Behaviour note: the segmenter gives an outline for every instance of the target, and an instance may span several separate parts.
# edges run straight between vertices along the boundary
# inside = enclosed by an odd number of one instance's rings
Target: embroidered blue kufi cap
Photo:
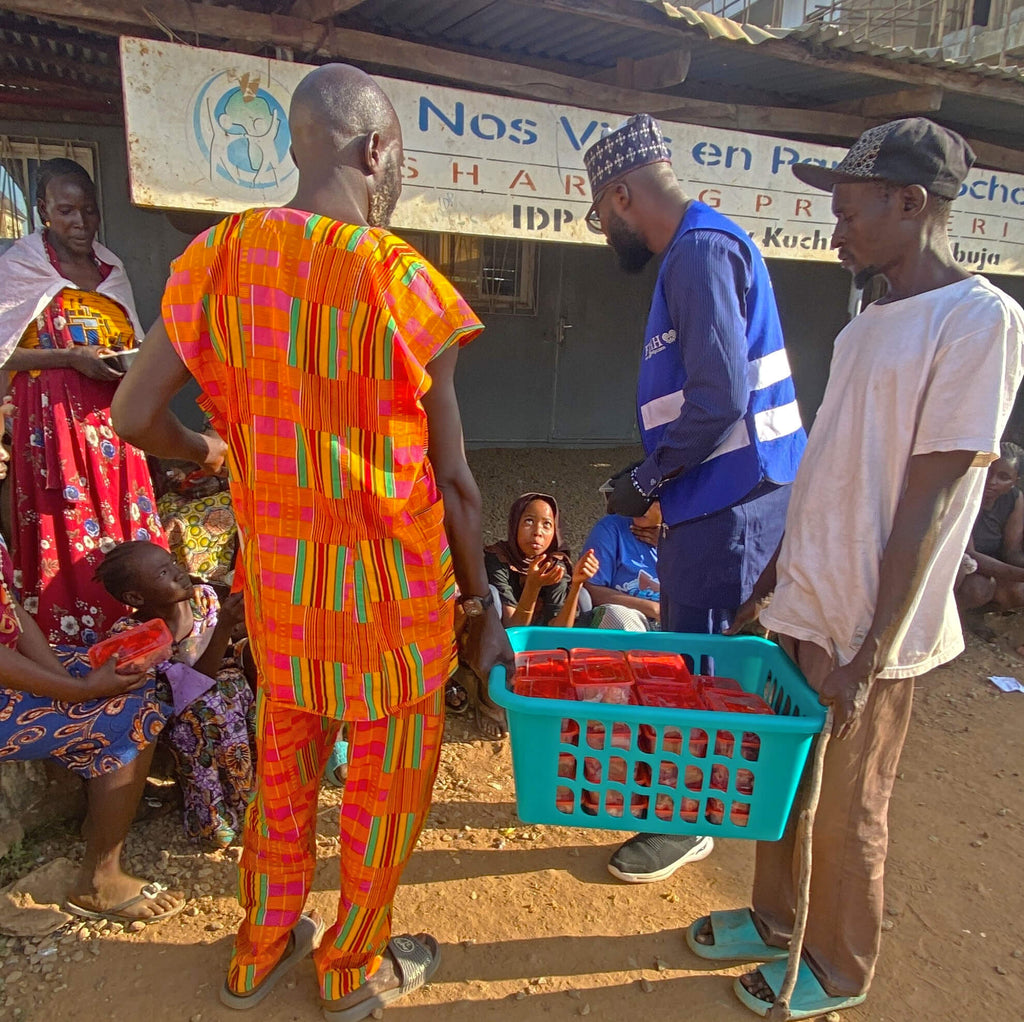
[[[650,114],[636,114],[628,119],[625,124],[601,138],[584,153],[584,161],[591,184],[592,195],[596,195],[609,184],[626,174],[641,167],[658,162],[670,162],[671,157],[669,147],[665,142],[659,125]]]

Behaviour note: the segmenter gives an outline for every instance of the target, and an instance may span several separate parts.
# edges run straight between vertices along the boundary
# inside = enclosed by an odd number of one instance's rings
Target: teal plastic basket
[[[813,738],[822,730],[826,711],[795,666],[776,644],[756,637],[526,627],[507,630],[515,652],[564,648],[639,649],[682,654],[693,662],[695,672],[733,678],[747,691],[762,696],[776,715],[670,709],[537,698],[514,694],[504,667],[495,667],[488,682],[491,698],[506,710],[510,731],[518,814],[523,822],[669,834],[693,834],[772,841],[782,837]]]

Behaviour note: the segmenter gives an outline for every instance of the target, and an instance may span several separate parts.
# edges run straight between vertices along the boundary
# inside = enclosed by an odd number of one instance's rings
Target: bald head
[[[375,131],[384,136],[398,131],[398,121],[393,107],[386,95],[368,74],[350,65],[328,64],[313,70],[300,83],[293,94],[289,115],[289,123],[295,143],[311,143],[314,147],[342,150],[351,140]]]
[[[328,64],[313,70],[299,84],[293,94],[289,114],[293,158],[300,174],[300,194],[325,193],[338,186],[340,178],[352,182],[358,174],[366,180],[365,202],[367,223],[385,227],[401,189],[402,138],[398,117],[388,97],[370,76],[358,68],[344,64]],[[353,195],[360,206],[365,205],[359,195]],[[321,213],[333,215],[329,209],[316,209]]]

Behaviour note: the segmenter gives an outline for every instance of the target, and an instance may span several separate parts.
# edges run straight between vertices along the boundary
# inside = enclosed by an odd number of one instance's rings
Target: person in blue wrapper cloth
[[[661,627],[665,632],[720,633],[728,627],[781,540],[790,491],[806,443],[771,282],[764,261],[745,230],[704,203],[688,198],[673,171],[670,150],[655,119],[640,113],[590,147],[583,155],[594,197],[587,224],[604,234],[625,272],[640,272],[656,254],[662,257],[646,327],[638,381],[638,417],[646,458],[610,479],[608,512],[632,518],[643,515],[657,498],[665,525],[658,549]],[[629,883],[665,879],[684,864],[704,858],[714,847],[710,837],[638,834],[617,850],[608,864],[611,874]]]

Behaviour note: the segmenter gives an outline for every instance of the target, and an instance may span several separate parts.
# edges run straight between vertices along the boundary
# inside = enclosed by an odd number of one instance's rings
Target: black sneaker
[[[655,834],[638,834],[620,846],[608,862],[608,870],[616,878],[628,883],[643,883],[659,881],[669,877],[684,864],[698,861],[710,855],[714,846],[711,836],[678,836]]]

